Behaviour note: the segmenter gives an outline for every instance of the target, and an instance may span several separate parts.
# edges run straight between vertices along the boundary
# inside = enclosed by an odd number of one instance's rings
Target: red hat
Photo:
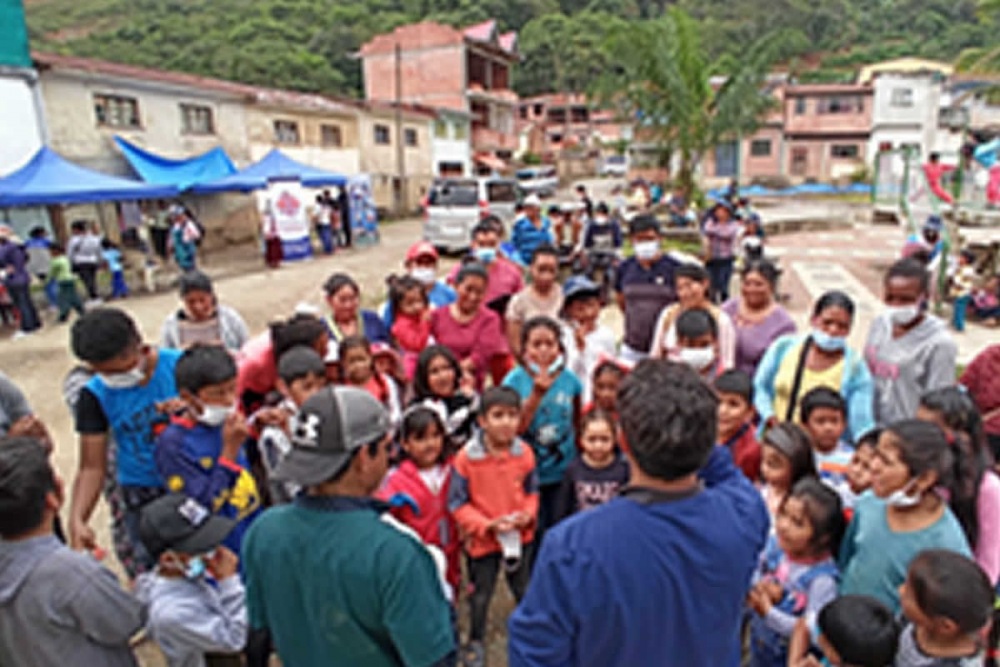
[[[408,250],[405,258],[407,262],[413,261],[420,257],[428,256],[433,257],[435,261],[439,259],[439,255],[433,244],[427,241],[419,241],[411,246]]]

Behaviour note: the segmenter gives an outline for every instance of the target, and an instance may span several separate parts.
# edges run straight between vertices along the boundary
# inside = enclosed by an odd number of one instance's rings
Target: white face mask
[[[146,358],[144,354],[139,363],[132,369],[126,372],[110,374],[99,374],[99,376],[106,385],[112,389],[125,389],[137,386],[145,379],[146,373]]]
[[[206,426],[213,427],[221,426],[231,414],[235,413],[235,406],[203,405],[201,413],[197,417],[198,421]]]
[[[921,501],[922,493],[918,491],[912,494],[908,491],[915,483],[915,479],[890,494],[885,499],[887,506],[899,508],[908,508],[916,505]]]
[[[659,241],[642,241],[634,244],[635,257],[640,260],[648,260],[653,259],[660,253],[660,245]]]
[[[921,310],[920,304],[911,304],[904,306],[886,306],[885,310],[892,324],[902,327],[910,324],[920,316]]]
[[[423,285],[428,285],[433,284],[436,280],[436,272],[434,268],[426,267],[415,267],[409,271],[411,276],[412,277]]]
[[[701,372],[715,361],[715,352],[713,348],[708,347],[702,348],[680,348],[678,355],[680,361],[688,365],[695,370]]]

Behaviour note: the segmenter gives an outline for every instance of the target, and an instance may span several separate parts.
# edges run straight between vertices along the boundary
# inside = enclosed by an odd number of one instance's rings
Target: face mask
[[[906,306],[886,306],[885,310],[892,324],[903,327],[909,325],[920,316],[921,308],[919,304],[911,304]]]
[[[561,369],[564,363],[564,359],[561,354],[548,368],[547,371],[549,375],[554,375]],[[529,362],[528,367],[532,374],[537,375],[541,373],[541,368],[535,362]]]
[[[144,354],[138,365],[129,371],[111,374],[99,374],[102,380],[109,388],[116,389],[125,389],[134,387],[140,384],[145,378],[146,363]]]
[[[917,505],[920,501],[922,495],[919,491],[911,495],[907,492],[913,485],[916,480],[912,480],[903,487],[891,493],[885,500],[886,504],[891,507],[902,508],[908,508]]]
[[[654,258],[660,253],[660,245],[659,241],[644,241],[634,244],[635,255],[638,260],[649,260]]]
[[[230,415],[235,412],[235,407],[231,406],[203,405],[201,413],[196,419],[201,423],[210,427],[217,427],[222,425]]]
[[[715,352],[713,348],[709,347],[703,348],[681,348],[679,351],[679,358],[681,362],[685,363],[695,370],[700,372],[710,365],[715,359]]]
[[[415,267],[410,272],[411,277],[412,277],[423,285],[433,284],[436,279],[436,273],[435,269],[427,267]]]
[[[496,257],[496,248],[476,248],[474,251],[474,256],[480,261],[486,264],[492,263]]]
[[[816,329],[812,332],[811,337],[816,346],[821,350],[828,352],[837,352],[846,350],[846,337],[832,336],[821,330]]]
[[[185,578],[190,581],[198,580],[205,575],[206,567],[204,560],[201,556],[196,556],[189,559],[186,565],[181,563],[180,559],[175,557],[171,560],[170,565],[177,570],[182,570]]]

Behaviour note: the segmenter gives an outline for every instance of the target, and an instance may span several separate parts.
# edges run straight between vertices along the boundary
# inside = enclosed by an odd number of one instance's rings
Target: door
[[[738,145],[736,141],[730,141],[718,145],[715,149],[715,176],[720,177],[731,178],[736,176],[738,155],[737,152]]]

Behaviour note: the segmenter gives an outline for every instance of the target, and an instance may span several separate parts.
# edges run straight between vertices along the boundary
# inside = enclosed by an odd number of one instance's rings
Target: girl
[[[839,495],[816,478],[806,478],[799,481],[782,503],[776,521],[776,533],[781,555],[772,568],[766,566],[762,577],[749,593],[748,604],[755,613],[751,620],[751,667],[784,667],[788,659],[788,641],[799,618],[813,616],[837,596],[837,568],[834,558],[846,528]]]
[[[509,373],[502,383],[516,390],[523,402],[519,434],[533,447],[540,486],[538,530],[543,531],[555,522],[560,484],[567,468],[576,451],[575,440],[576,427],[579,422],[582,385],[577,377],[565,367],[564,351],[559,324],[549,317],[543,316],[529,319],[522,329],[522,363]]]
[[[439,548],[444,552],[447,564],[446,579],[457,596],[460,581],[459,544],[456,525],[448,509],[447,499],[451,468],[445,445],[446,431],[440,414],[430,407],[415,406],[408,409],[403,417],[400,435],[404,457],[400,465],[389,472],[376,497],[390,502],[399,494],[404,494],[414,504],[404,503],[391,510],[392,514],[415,531],[425,543]]]
[[[930,391],[923,396],[915,417],[939,426],[944,432],[951,448],[953,462],[949,492],[949,506],[961,525],[975,556],[976,561],[995,585],[1000,577],[1000,478],[990,470],[990,457],[986,449],[981,418],[975,405],[967,393],[954,386]]]
[[[348,336],[341,341],[339,347],[339,358],[342,377],[345,385],[358,387],[366,390],[382,403],[389,413],[391,423],[395,425],[399,423],[401,410],[399,393],[393,380],[375,370],[371,345],[368,340],[362,336]]]
[[[879,599],[897,613],[900,609],[898,587],[905,580],[907,568],[914,555],[927,548],[944,548],[971,556],[961,525],[934,490],[946,477],[952,465],[949,447],[944,434],[936,425],[914,419],[895,423],[882,431],[872,461],[872,493],[861,496],[855,506],[855,513],[839,554],[839,564],[842,574],[841,594],[866,594]]]
[[[412,380],[415,372],[418,357],[430,341],[430,315],[428,298],[422,283],[409,275],[398,278],[392,278],[389,282],[392,311],[396,316],[390,331],[403,354],[403,365],[407,380]]]
[[[596,408],[582,418],[579,443],[582,454],[569,463],[560,491],[557,519],[561,519],[580,511],[598,506],[610,500],[627,484],[629,476],[629,466],[618,450],[616,422],[610,413]]]
[[[412,405],[422,405],[434,408],[444,415],[448,452],[455,453],[471,438],[475,424],[478,399],[472,390],[471,378],[463,385],[463,373],[457,360],[448,348],[438,345],[431,345],[419,355],[413,383],[414,397]]]
[[[793,423],[782,423],[770,429],[765,433],[762,444],[761,478],[764,483],[761,492],[771,517],[772,532],[776,523],[779,508],[792,488],[803,478],[816,476],[815,463],[810,440],[804,431]]]
[[[585,407],[584,412],[588,413],[596,409],[600,409],[610,414],[617,424],[618,417],[617,400],[618,389],[627,370],[619,361],[610,357],[606,357],[598,361],[592,377],[592,392],[593,400]]]
[[[608,327],[599,323],[601,307],[600,287],[585,276],[572,276],[567,280],[563,290],[564,295],[563,299],[564,343],[567,353],[567,365],[584,384],[584,402],[592,401],[593,389],[591,379],[598,363],[605,357],[613,357],[616,353],[616,337]]]

